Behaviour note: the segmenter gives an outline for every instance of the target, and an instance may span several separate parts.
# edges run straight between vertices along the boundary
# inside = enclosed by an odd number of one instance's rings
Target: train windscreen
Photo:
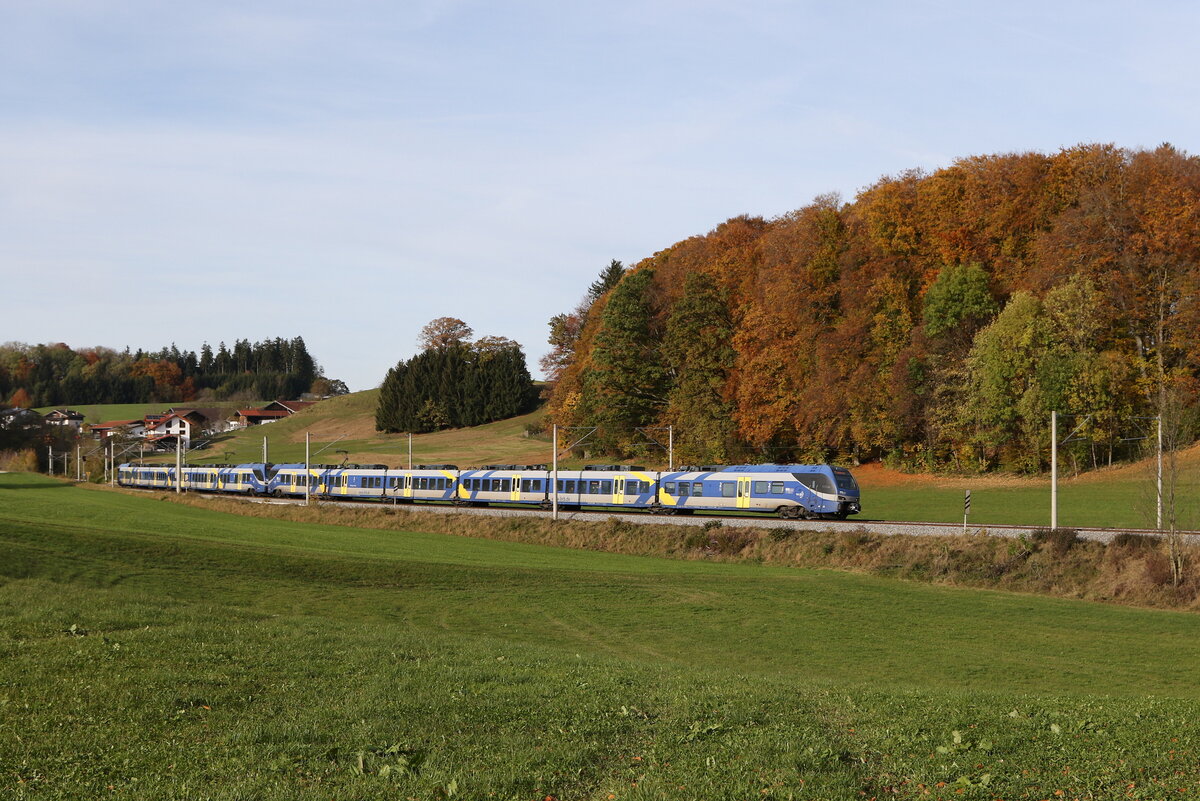
[[[834,473],[837,484],[839,490],[845,492],[858,492],[859,488],[853,477],[848,471],[841,469],[835,469]]]

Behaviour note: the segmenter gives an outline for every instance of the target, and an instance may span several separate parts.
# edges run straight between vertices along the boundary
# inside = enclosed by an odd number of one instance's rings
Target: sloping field
[[[77,488],[32,475],[2,475],[0,490],[0,796],[18,798],[664,798],[1159,798],[1200,791],[1200,616],[912,584],[824,571],[650,559],[409,532],[385,532],[242,518],[121,493]]]
[[[206,451],[192,452],[190,459],[196,463],[222,461],[235,463],[261,460],[263,437],[268,439],[268,457],[275,462],[304,461],[305,432],[311,434],[313,462],[339,463],[345,460],[353,463],[384,464],[393,467],[407,466],[409,441],[406,434],[386,434],[375,431],[374,417],[379,390],[369,390],[328,399],[280,422],[250,428],[216,440]],[[525,436],[525,426],[540,418],[541,412],[474,428],[453,430],[413,436],[412,441],[413,463],[456,463],[465,467],[489,463],[548,463],[552,457],[549,437],[533,438]]]

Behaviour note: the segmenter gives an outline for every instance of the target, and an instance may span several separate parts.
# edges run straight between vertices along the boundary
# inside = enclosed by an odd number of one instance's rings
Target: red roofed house
[[[174,445],[178,439],[185,449],[189,448],[194,437],[198,437],[203,431],[207,419],[201,414],[192,410],[180,410],[180,412],[173,412],[163,417],[147,428],[145,438],[149,441],[154,442],[161,446],[168,447]]]
[[[284,401],[276,400],[259,409],[252,409],[238,410],[238,422],[245,427],[270,423],[288,417],[312,405],[318,401]]]

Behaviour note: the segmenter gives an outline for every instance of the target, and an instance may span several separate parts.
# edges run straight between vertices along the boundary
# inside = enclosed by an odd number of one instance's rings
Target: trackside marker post
[[[963,534],[967,533],[968,518],[971,504],[971,492],[969,489],[965,491],[964,504],[964,517]]]

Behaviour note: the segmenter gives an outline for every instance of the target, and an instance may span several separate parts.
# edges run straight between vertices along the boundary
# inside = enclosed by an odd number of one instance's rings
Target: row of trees
[[[61,343],[30,345],[15,343],[0,344],[0,398],[20,406],[47,406],[65,404],[164,402],[186,402],[201,398],[222,399],[239,396],[262,398],[296,397],[317,385],[324,395],[346,390],[343,383],[324,379],[320,367],[307,350],[302,337],[290,339],[277,338],[255,343],[239,339],[230,350],[222,341],[215,352],[206,342],[199,353],[179,350],[175,345],[153,352],[93,348],[76,351]]]
[[[478,425],[515,416],[530,410],[537,399],[523,353],[517,343],[502,337],[486,337],[470,342],[473,330],[461,320],[445,317],[432,321],[422,331],[419,353],[389,370],[381,388],[376,414],[376,428],[381,431],[422,433],[447,428]]]
[[[916,171],[880,180],[847,204],[830,195],[775,220],[741,216],[656,254],[610,281],[607,269],[577,309],[550,320],[552,352],[542,364],[555,383],[549,402],[552,419],[564,425],[598,425],[608,450],[636,452],[639,427],[674,425],[679,458],[688,462],[766,459],[883,458],[914,466],[1037,471],[1048,457],[1050,409],[1069,417],[1080,430],[1067,450],[1083,465],[1109,461],[1145,430],[1139,418],[1178,408],[1180,425],[1195,414],[1200,383],[1200,160],[1166,145],[1149,152],[1088,144],[1049,155],[1030,153],[967,158],[929,175]]]

